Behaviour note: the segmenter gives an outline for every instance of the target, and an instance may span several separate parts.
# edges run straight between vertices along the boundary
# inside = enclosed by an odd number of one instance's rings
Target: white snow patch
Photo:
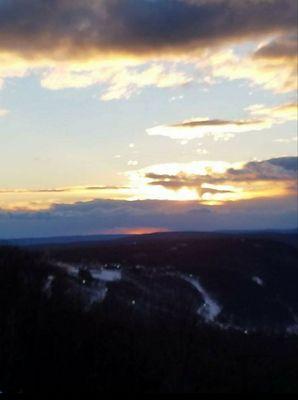
[[[122,275],[121,271],[112,269],[103,269],[101,270],[90,270],[90,272],[93,278],[104,282],[110,282],[119,281],[122,279]]]
[[[296,324],[293,324],[287,327],[286,332],[291,335],[298,335],[298,323],[294,323]]]
[[[77,277],[79,273],[80,267],[78,266],[74,266],[74,265],[62,262],[58,262],[54,264],[56,265],[56,266],[65,270],[68,275],[75,277]]]
[[[261,278],[257,276],[253,276],[252,279],[252,281],[256,283],[256,284],[260,286],[264,286],[264,282]]]
[[[44,285],[43,290],[47,295],[49,297],[51,296],[52,292],[52,284],[55,278],[55,276],[51,275],[50,274],[47,278],[47,279]]]
[[[84,301],[86,310],[89,310],[92,306],[94,304],[103,302],[107,296],[108,290],[107,284],[111,282],[119,281],[122,279],[121,264],[113,264],[111,269],[107,268],[107,264],[94,264],[88,267],[87,268],[91,275],[94,280],[90,285],[86,280],[81,281],[81,284],[76,284],[76,288],[84,295]],[[86,268],[86,264],[74,264],[62,262],[55,262],[54,265],[64,270],[70,277],[75,278],[79,278],[79,273],[82,268]],[[51,287],[54,277],[52,278],[48,277],[48,279],[45,285],[44,289],[50,294]]]
[[[89,309],[93,304],[103,302],[106,297],[108,290],[108,288],[104,286],[104,287],[93,288],[87,287],[84,288],[83,291],[87,298],[88,299],[86,303],[86,308]]]
[[[118,281],[122,279],[122,273],[120,269],[120,264],[115,264],[115,268],[111,269],[105,268],[96,268],[96,266],[93,266],[93,269],[88,269],[94,279],[99,280],[103,282],[111,282]],[[75,265],[61,262],[57,262],[55,265],[65,270],[67,274],[73,277],[78,277],[79,272],[83,265]]]
[[[89,311],[92,306],[97,303],[102,303],[105,299],[107,295],[108,291],[108,288],[104,286],[93,287],[81,286],[77,286],[77,289],[82,293],[84,297],[85,309],[87,311]]]
[[[198,278],[194,278],[191,274],[189,276],[185,275],[181,275],[183,279],[191,284],[202,296],[204,300],[204,304],[198,309],[198,314],[199,314],[204,318],[206,322],[211,322],[215,320],[215,319],[220,313],[222,309],[218,303],[211,297],[201,284]]]

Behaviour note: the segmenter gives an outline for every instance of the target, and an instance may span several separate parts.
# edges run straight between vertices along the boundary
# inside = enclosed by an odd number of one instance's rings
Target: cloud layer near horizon
[[[256,194],[260,183],[267,185],[268,182],[282,183],[288,191],[294,194],[297,192],[297,181],[298,163],[296,157],[285,157],[283,158],[277,158],[264,161],[255,161],[249,162],[237,168],[234,167],[228,168],[223,172],[215,172],[207,168],[207,174],[185,174],[182,172],[175,175],[149,173],[145,176],[151,180],[150,184],[178,190],[179,188],[188,187],[197,189],[200,194],[202,190],[205,194],[209,190],[214,192],[223,193],[233,193],[233,189],[237,189],[238,184],[243,191],[242,197],[247,193],[251,192],[253,197],[260,197]],[[226,185],[224,189],[213,187],[211,185]],[[262,195],[266,198],[266,186]],[[269,191],[271,193],[272,188],[270,184]],[[230,185],[236,185],[235,187]]]
[[[174,175],[162,174],[146,171],[141,172],[147,181],[147,188],[158,186],[171,191],[176,191],[184,188],[193,189],[197,192],[197,201],[141,200],[128,201],[122,200],[107,200],[101,199],[70,204],[52,204],[47,210],[36,210],[22,209],[8,210],[0,209],[0,237],[35,236],[60,235],[103,233],[108,232],[122,232],[160,230],[196,230],[296,228],[298,224],[297,217],[298,208],[297,199],[297,179],[298,157],[284,157],[261,161],[252,161],[241,166],[228,168],[217,164],[217,169],[201,165],[202,173],[192,174],[178,172]],[[142,194],[141,187],[137,192]]]
[[[33,237],[68,235],[79,235],[103,233],[110,233],[140,231],[191,230],[210,231],[224,229],[286,229],[297,228],[297,207],[296,196],[281,198],[267,200],[263,199],[244,201],[214,208],[200,205],[196,202],[150,201],[131,201],[95,200],[90,202],[56,205],[46,211],[20,211],[10,212],[0,211],[0,238]]]
[[[152,166],[139,171],[145,184],[141,185],[144,192],[150,193],[150,186],[157,189],[157,193],[160,199],[165,198],[173,193],[177,193],[176,198],[172,195],[173,199],[178,199],[184,196],[188,199],[197,199],[201,204],[214,205],[218,205],[250,199],[267,198],[268,201],[277,197],[297,196],[297,183],[298,161],[298,157],[283,157],[260,161],[253,161],[246,163],[236,163],[232,164],[220,162],[195,162],[187,164],[171,164]]]
[[[127,171],[125,175],[128,180],[125,185],[119,186],[105,185],[97,185],[65,187],[39,188],[0,188],[0,209],[13,212],[19,210],[47,210],[54,204],[71,204],[81,201],[90,201],[94,199],[135,200],[157,200],[188,201],[193,200],[203,204],[212,205],[248,199],[283,197],[289,196],[297,193],[298,157],[281,157],[261,161],[257,161],[232,163],[220,161],[194,161],[186,163],[177,163],[157,164],[138,169]]]

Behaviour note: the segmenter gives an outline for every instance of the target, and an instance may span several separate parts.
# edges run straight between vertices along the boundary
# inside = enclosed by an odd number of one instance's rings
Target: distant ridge
[[[30,238],[10,239],[0,240],[0,245],[10,245],[19,246],[23,247],[44,245],[53,244],[59,244],[63,245],[64,244],[81,243],[88,242],[107,241],[124,238],[130,235],[118,234],[120,235],[114,234],[116,235],[93,235],[71,236],[44,237],[40,238]]]
[[[132,239],[134,238],[140,240],[153,239],[157,240],[172,239],[176,237],[194,238],[207,237],[236,235],[253,236],[264,236],[274,238],[286,236],[292,237],[294,244],[297,241],[298,229],[284,230],[280,230],[232,230],[210,231],[207,232],[203,231],[180,231],[160,232],[144,234],[111,234],[89,235],[63,236],[33,238],[0,239],[0,245],[5,245],[25,247],[37,246],[58,245],[84,244],[125,239]]]

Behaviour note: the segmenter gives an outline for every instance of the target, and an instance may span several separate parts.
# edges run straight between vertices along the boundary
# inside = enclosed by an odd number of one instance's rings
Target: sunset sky
[[[291,229],[297,226],[297,0],[0,0],[0,238],[108,233],[136,233],[173,230],[263,229]]]

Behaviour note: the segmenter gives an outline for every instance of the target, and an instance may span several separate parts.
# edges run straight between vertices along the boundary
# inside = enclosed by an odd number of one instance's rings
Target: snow
[[[112,269],[103,269],[101,270],[90,270],[91,274],[93,278],[104,282],[110,282],[119,281],[122,279],[122,275],[121,271]]]
[[[183,279],[191,284],[202,296],[204,300],[204,304],[198,309],[198,313],[204,318],[206,322],[211,322],[215,320],[216,318],[220,313],[222,308],[218,304],[208,293],[204,288],[200,282],[198,278],[194,278],[192,275],[186,276],[188,275],[182,275]]]
[[[78,267],[80,266],[75,266],[71,264],[60,262],[58,262],[54,264],[56,265],[56,266],[63,269],[67,272],[68,275],[75,277],[77,277],[79,273],[80,268]]]
[[[298,324],[296,323],[294,324],[293,324],[289,326],[286,328],[286,332],[291,335],[298,335]]]
[[[53,275],[49,275],[47,278],[47,279],[44,285],[43,290],[47,295],[49,297],[51,296],[52,292],[52,284],[55,278]]]
[[[99,288],[86,288],[85,287],[84,292],[88,297],[88,308],[92,306],[93,304],[103,302],[106,297],[108,290],[106,287],[103,287]]]
[[[91,269],[89,270],[93,278],[104,282],[111,282],[118,281],[122,279],[122,275],[119,264],[115,264],[117,269],[110,269],[104,268],[98,269]],[[67,274],[73,277],[77,277],[82,266],[80,265],[75,265],[61,262],[57,262],[56,265],[57,266],[63,269],[67,272]],[[87,282],[82,282],[85,283]]]
[[[82,280],[82,285],[78,286],[82,292],[86,297],[86,309],[89,309],[93,304],[103,302],[107,296],[108,290],[107,286],[105,284],[109,282],[112,282],[121,280],[122,276],[120,269],[120,265],[116,264],[116,269],[111,269],[101,268],[94,266],[93,269],[89,269],[93,279],[97,281],[96,283],[94,282],[91,286],[87,284],[87,280]],[[77,278],[79,275],[79,270],[85,266],[80,264],[79,265],[66,263],[62,262],[56,262],[55,265],[64,270],[70,277]],[[53,278],[49,276],[47,281],[45,285],[45,288],[49,293],[53,279]]]
[[[252,279],[252,281],[256,283],[256,284],[260,286],[264,286],[264,282],[263,281],[260,277],[256,276],[253,276]]]

